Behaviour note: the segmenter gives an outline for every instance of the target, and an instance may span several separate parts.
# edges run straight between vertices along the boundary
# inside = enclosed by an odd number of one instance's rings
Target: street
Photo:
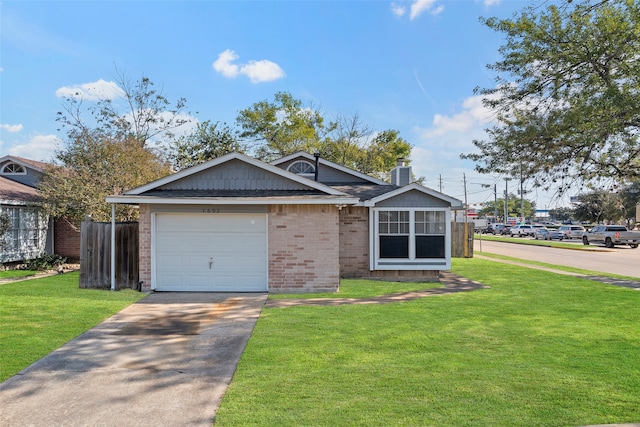
[[[632,249],[627,246],[616,247],[615,250],[606,250],[602,247],[592,246],[603,251],[587,251],[556,248],[488,241],[484,240],[480,242],[477,234],[474,239],[474,253],[480,255],[484,253],[490,253],[508,256],[525,260],[530,260],[594,271],[616,274],[640,278],[640,248]],[[576,249],[582,245],[576,241]]]

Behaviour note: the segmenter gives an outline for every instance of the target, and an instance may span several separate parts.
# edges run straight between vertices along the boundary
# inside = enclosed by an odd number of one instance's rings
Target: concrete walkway
[[[267,298],[267,294],[155,293],[142,299],[33,364],[0,385],[0,425],[4,427],[26,426],[211,426],[218,405],[234,373],[238,362]]]

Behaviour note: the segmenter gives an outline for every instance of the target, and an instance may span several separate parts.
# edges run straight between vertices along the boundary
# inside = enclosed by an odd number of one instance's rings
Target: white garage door
[[[180,214],[158,213],[155,217],[155,275],[156,291],[254,292],[267,292],[267,257],[266,214]]]

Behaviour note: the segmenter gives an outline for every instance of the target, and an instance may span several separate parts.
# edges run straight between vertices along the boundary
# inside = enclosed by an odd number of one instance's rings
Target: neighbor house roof
[[[6,156],[0,157],[0,163],[7,161],[11,161],[15,163],[20,164],[35,170],[39,172],[43,172],[44,170],[49,164],[44,162],[37,161],[16,156],[8,155],[4,155]]]
[[[31,204],[40,201],[40,196],[37,190],[32,187],[25,185],[4,177],[0,176],[0,204],[20,205]]]

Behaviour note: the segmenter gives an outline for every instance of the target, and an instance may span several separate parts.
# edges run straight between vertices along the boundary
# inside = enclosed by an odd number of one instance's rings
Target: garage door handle
[[[213,258],[212,256],[209,261],[209,269],[212,269],[213,263],[214,263]]]

